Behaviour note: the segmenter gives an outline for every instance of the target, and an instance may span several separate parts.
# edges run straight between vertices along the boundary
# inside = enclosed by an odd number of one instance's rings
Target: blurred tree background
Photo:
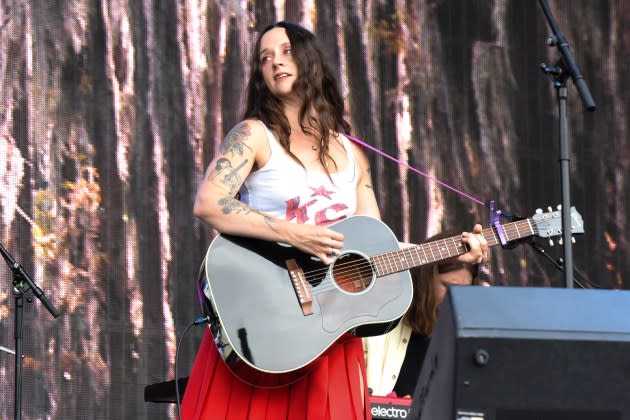
[[[373,0],[332,2],[325,0],[142,0],[0,0],[0,236],[2,243],[25,268],[64,315],[54,320],[38,301],[26,305],[23,418],[173,418],[174,407],[143,402],[143,386],[174,378],[175,347],[185,327],[200,314],[195,286],[201,262],[214,233],[192,218],[195,188],[222,137],[240,117],[249,59],[258,31],[268,23],[284,19],[299,22],[317,34],[341,81],[353,133],[370,145],[483,202],[493,201],[506,213],[530,217],[538,207],[556,206],[561,201],[556,91],[538,66],[541,60],[554,65],[560,55],[545,43],[550,31],[537,2],[497,0]],[[630,37],[630,2],[622,0],[548,0],[599,107],[592,113],[585,112],[573,85],[569,83],[569,129],[572,201],[584,218],[586,234],[577,237],[573,250],[579,285],[623,290],[630,287],[627,230],[630,154],[628,136]],[[402,240],[418,242],[443,229],[467,230],[476,222],[489,226],[489,209],[369,150],[375,185],[384,220]],[[526,244],[512,249],[494,248],[484,275],[495,285],[564,287],[563,275]],[[12,272],[3,264],[0,268],[4,284],[0,289],[0,346],[14,347]],[[13,411],[14,357],[0,352],[0,418],[11,418]],[[180,355],[180,377],[188,374],[202,330],[197,329],[185,339]],[[563,255],[561,246],[547,249],[555,259]]]

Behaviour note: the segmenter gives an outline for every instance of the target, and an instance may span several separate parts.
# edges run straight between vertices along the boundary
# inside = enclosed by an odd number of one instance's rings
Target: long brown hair
[[[247,99],[244,119],[257,119],[263,121],[272,131],[278,135],[280,144],[298,163],[302,164],[289,149],[291,131],[288,119],[284,114],[281,101],[270,92],[263,78],[259,56],[261,39],[265,33],[274,28],[284,28],[290,41],[293,57],[298,69],[298,76],[293,86],[293,90],[303,102],[299,111],[299,121],[302,129],[305,133],[315,136],[320,142],[319,159],[327,173],[329,173],[328,162],[330,158],[328,154],[331,132],[350,133],[350,126],[344,118],[344,104],[337,81],[318,44],[314,35],[306,29],[294,23],[283,21],[268,25],[258,36],[253,53],[251,71],[247,89]]]
[[[437,300],[435,291],[436,283],[434,279],[436,263],[435,264],[425,265],[411,271],[413,287],[413,296],[411,304],[403,319],[412,329],[415,332],[431,336],[437,319],[439,306],[441,302]],[[466,268],[472,273],[472,285],[479,284],[479,265],[466,264],[455,261],[446,261],[441,263],[437,263],[437,273],[443,273],[459,269]],[[428,241],[432,241],[449,237],[454,235],[449,233],[440,233],[430,238]]]

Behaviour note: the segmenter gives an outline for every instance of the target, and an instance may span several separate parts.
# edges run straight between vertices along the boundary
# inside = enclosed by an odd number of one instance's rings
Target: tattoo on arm
[[[240,161],[245,154],[246,150],[253,151],[253,149],[246,143],[251,135],[251,128],[245,123],[241,123],[233,128],[227,135],[221,146],[220,151],[223,156],[217,159],[214,168],[209,169],[204,179],[222,184],[231,195],[235,195],[243,181],[239,172],[249,161],[248,157]]]
[[[233,155],[243,156],[245,149],[253,150],[245,143],[251,134],[251,129],[247,124],[241,123],[232,129],[227,135],[220,149],[223,154],[231,153]]]
[[[224,197],[219,199],[218,203],[221,208],[222,213],[226,215],[233,214],[242,214],[246,215],[252,213],[260,215],[266,224],[272,231],[277,231],[274,225],[277,220],[253,208],[233,197],[237,194],[239,186],[244,182],[239,172],[250,160],[246,158],[239,163],[237,161],[245,156],[246,149],[253,153],[253,149],[246,143],[252,134],[250,126],[244,122],[234,127],[227,135],[221,146],[220,151],[223,156],[216,161],[215,168],[207,174],[206,179],[218,182],[225,186],[231,197]],[[234,163],[228,156],[238,158]]]
[[[369,189],[373,189],[372,183],[371,180],[371,169],[368,165],[368,168],[366,169],[367,177],[367,181],[369,181],[365,183],[365,187]]]
[[[230,187],[230,191],[234,190],[243,182],[238,172],[241,168],[247,164],[248,160],[249,159],[245,159],[242,163],[235,168],[231,168],[227,172],[223,177],[223,181]]]
[[[237,214],[241,213],[246,214],[254,213],[259,215],[263,217],[263,219],[269,228],[275,232],[278,230],[273,226],[275,222],[274,218],[271,217],[251,207],[240,201],[233,198],[221,198],[218,202],[222,209],[223,214],[227,215],[232,213]]]
[[[236,213],[236,214],[240,213],[249,214],[255,210],[246,205],[242,202],[233,198],[226,197],[219,199],[218,204],[221,206],[223,214],[227,214],[225,215]]]
[[[238,172],[243,166],[247,164],[248,160],[247,158],[239,165],[235,168],[233,168],[232,163],[229,159],[223,157],[218,159],[213,170],[209,171],[205,179],[212,181],[217,180],[225,185],[232,196],[236,194],[237,190],[242,183],[242,179]]]

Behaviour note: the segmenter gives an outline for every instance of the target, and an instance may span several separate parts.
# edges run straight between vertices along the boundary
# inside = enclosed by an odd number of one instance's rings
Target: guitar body
[[[344,248],[330,267],[295,248],[277,243],[219,234],[212,242],[207,252],[202,280],[212,321],[211,328],[215,342],[226,364],[239,378],[253,385],[269,387],[285,385],[298,379],[308,371],[310,364],[347,332],[361,325],[386,323],[401,317],[410,305],[412,294],[412,285],[409,271],[404,271],[378,277],[368,257],[400,249],[398,241],[389,228],[377,219],[365,216],[355,216],[332,225],[332,229],[345,234]],[[304,275],[311,299],[308,310],[301,304],[293,282],[287,261],[292,261]],[[359,271],[347,267],[362,267]]]

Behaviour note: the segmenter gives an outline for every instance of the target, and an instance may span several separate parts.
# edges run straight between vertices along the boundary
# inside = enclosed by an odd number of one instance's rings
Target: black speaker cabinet
[[[414,394],[410,419],[441,420],[630,420],[630,291],[539,288],[459,286],[450,288],[441,307],[435,329]]]

